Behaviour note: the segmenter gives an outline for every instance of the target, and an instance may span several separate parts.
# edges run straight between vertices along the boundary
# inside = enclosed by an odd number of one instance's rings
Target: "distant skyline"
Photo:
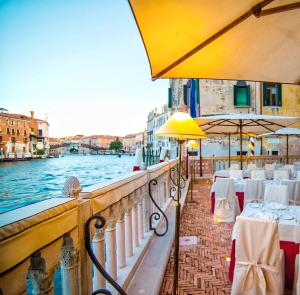
[[[31,110],[35,111],[35,116],[41,119],[48,117],[51,137],[57,137],[81,134],[87,135],[104,134],[123,136],[127,134],[142,131],[146,126],[147,114],[153,109],[167,103],[168,80],[151,81],[150,69],[145,51],[127,1],[95,0],[0,0],[0,107],[6,108],[12,113],[20,113],[28,115]]]

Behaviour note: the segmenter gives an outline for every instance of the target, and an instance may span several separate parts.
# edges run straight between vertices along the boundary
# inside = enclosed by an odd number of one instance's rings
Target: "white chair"
[[[215,184],[215,197],[214,220],[216,222],[235,222],[236,217],[240,212],[239,204],[236,195],[235,189],[234,180],[230,178],[217,178]]]
[[[275,202],[287,205],[289,204],[288,187],[285,185],[280,185],[270,184],[265,185],[264,200],[266,202]]]
[[[243,171],[241,170],[229,170],[229,176],[230,178],[239,179],[243,179]]]
[[[253,165],[252,163],[247,165],[247,169],[250,170],[257,169],[257,164],[254,163]]]
[[[265,178],[265,171],[261,169],[255,169],[251,171],[251,179],[256,179],[265,180],[266,176]]]
[[[299,189],[300,181],[294,180],[281,180],[280,183],[282,185],[286,185],[288,187],[288,191],[289,199],[290,203],[295,204],[297,199],[298,199],[298,194],[300,193]]]
[[[260,179],[246,179],[245,182],[244,201],[244,206],[245,208],[246,204],[254,201],[259,201],[263,199],[264,189],[264,181]]]
[[[300,171],[297,171],[296,179],[299,180],[300,180]]]
[[[259,295],[263,294],[282,295],[284,291],[284,255],[282,250],[280,250],[279,242],[278,225],[276,221],[272,220],[261,220],[239,216],[234,227],[236,234],[235,255],[236,257],[234,275],[231,293],[233,295]]]
[[[274,180],[286,180],[290,179],[290,171],[285,169],[280,169],[282,170],[275,170],[274,173]]]
[[[267,170],[275,170],[276,166],[276,164],[265,164],[265,165],[264,169]]]
[[[288,164],[289,165],[285,165],[284,164],[283,169],[288,169],[292,171],[294,169],[294,165]]]
[[[236,164],[235,163],[231,164],[231,165],[229,169],[230,170],[239,170],[240,168],[240,164]]]
[[[296,254],[295,265],[294,282],[293,291],[293,295],[300,295],[300,254],[298,254],[297,256]]]

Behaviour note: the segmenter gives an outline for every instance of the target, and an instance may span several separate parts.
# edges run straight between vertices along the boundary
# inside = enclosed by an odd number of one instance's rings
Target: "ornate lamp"
[[[179,200],[180,194],[181,164],[181,155],[182,145],[186,139],[205,138],[205,134],[197,124],[190,116],[189,114],[181,112],[177,112],[172,115],[165,123],[155,134],[155,135],[159,136],[176,138],[179,146],[179,154],[177,174],[177,192],[176,205],[175,228],[174,255],[174,270],[173,291],[173,295],[176,295],[178,291],[178,277],[179,255],[179,241],[180,219],[180,209],[181,205]]]

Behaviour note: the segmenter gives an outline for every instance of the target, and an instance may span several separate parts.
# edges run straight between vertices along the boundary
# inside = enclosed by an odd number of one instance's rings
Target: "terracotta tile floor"
[[[197,245],[180,246],[179,279],[179,295],[206,294],[230,294],[231,286],[228,275],[229,262],[226,261],[226,257],[230,257],[231,247],[231,234],[233,225],[229,224],[222,224],[214,225],[210,210],[210,188],[211,184],[210,180],[200,180],[194,185],[193,192],[194,199],[199,204],[186,204],[182,211],[181,220],[180,236],[197,236]],[[161,295],[171,294],[172,290],[173,275],[173,258],[171,254],[167,267],[161,290]]]

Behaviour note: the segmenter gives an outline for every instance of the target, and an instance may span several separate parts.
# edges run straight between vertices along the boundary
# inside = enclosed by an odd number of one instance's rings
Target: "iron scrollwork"
[[[157,185],[157,183],[158,183],[156,179],[152,179],[149,183],[149,195],[151,200],[155,206],[159,211],[160,212],[155,212],[150,215],[149,220],[150,230],[154,230],[154,233],[158,236],[163,236],[167,233],[168,229],[168,221],[167,217],[155,201],[152,195],[152,191],[151,189],[152,185]],[[162,215],[165,219],[166,223],[166,227],[164,232],[161,233],[157,232],[156,228],[153,225],[153,219],[157,221],[160,220],[161,216]]]
[[[85,224],[85,247],[92,261],[98,270],[103,276],[117,291],[120,295],[127,295],[120,285],[111,277],[101,265],[98,260],[94,253],[90,243],[90,225],[93,220],[95,220],[95,228],[100,229],[104,227],[106,222],[104,217],[99,214],[95,214],[88,219]],[[99,290],[95,290],[92,294],[93,295],[99,294],[112,295],[112,294],[109,290],[105,289],[97,289]]]

